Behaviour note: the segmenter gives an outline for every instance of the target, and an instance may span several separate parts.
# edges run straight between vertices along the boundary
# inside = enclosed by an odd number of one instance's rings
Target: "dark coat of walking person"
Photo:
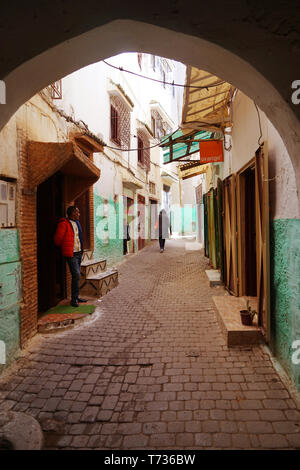
[[[170,223],[169,217],[164,209],[162,209],[159,213],[158,220],[157,220],[155,228],[157,229],[159,241],[160,250],[161,254],[164,250],[165,244],[165,240],[168,239],[171,232]]]
[[[54,237],[54,243],[61,248],[61,252],[65,259],[69,267],[72,278],[71,285],[71,305],[74,307],[78,307],[78,302],[86,302],[86,300],[79,298],[80,278],[80,272],[83,249],[83,244],[82,229],[79,222],[80,210],[75,206],[70,206],[67,210],[67,217],[59,220]]]

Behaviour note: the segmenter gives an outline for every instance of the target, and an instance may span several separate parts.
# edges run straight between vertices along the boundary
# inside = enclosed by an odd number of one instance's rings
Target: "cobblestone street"
[[[0,380],[0,409],[26,412],[36,418],[42,426],[45,437],[45,448],[52,449],[300,449],[300,414],[288,390],[281,380],[264,348],[259,346],[227,348],[217,321],[212,295],[224,295],[224,288],[210,288],[205,272],[209,264],[202,252],[186,248],[192,241],[168,240],[165,253],[159,254],[158,243],[148,246],[138,254],[130,257],[119,267],[119,286],[97,303],[97,309],[90,321],[66,332],[50,335],[38,335],[33,339],[16,364]]]

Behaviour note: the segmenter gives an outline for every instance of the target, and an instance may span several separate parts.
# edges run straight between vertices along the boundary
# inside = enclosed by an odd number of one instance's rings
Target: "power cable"
[[[166,85],[176,86],[180,87],[198,89],[207,89],[211,88],[216,87],[225,83],[225,81],[221,81],[217,83],[211,85],[203,86],[195,86],[182,84],[178,84],[173,82],[167,82],[162,80],[156,79],[143,75],[134,72],[123,68],[123,67],[119,66],[115,66],[103,60],[104,63],[109,66],[115,69],[128,73],[132,74],[136,76]]]
[[[134,149],[128,148],[119,148],[110,146],[106,144],[102,145],[104,146],[111,149],[115,150],[124,151],[137,151],[143,149],[143,150],[147,150],[160,146],[166,142],[161,141],[159,143],[149,147],[142,147]],[[168,139],[173,135],[180,129],[178,128],[168,136]]]
[[[256,108],[258,116],[259,123],[260,135],[258,141],[259,146],[260,146],[261,148],[262,144],[260,141],[262,137],[262,131],[261,120],[259,110],[257,104],[253,101],[254,104]]]

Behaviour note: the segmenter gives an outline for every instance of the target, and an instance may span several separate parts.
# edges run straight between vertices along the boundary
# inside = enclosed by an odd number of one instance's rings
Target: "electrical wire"
[[[152,146],[146,147],[142,147],[134,149],[128,148],[121,148],[113,147],[106,144],[102,146],[104,146],[111,149],[115,150],[124,151],[137,151],[142,149],[144,150],[148,150],[157,147],[161,145],[166,142],[161,141],[163,142],[159,142],[159,143]],[[178,128],[168,136],[168,139],[173,135],[180,129]]]
[[[259,123],[260,135],[258,140],[258,144],[261,148],[262,144],[260,141],[262,137],[262,131],[261,120],[259,110],[257,104],[253,101],[254,104],[256,108],[258,116]]]
[[[156,79],[142,75],[126,69],[120,66],[115,66],[103,60],[104,63],[109,66],[115,69],[128,73],[132,74],[136,76],[166,85],[176,86],[180,87],[198,89],[207,89],[211,88],[216,87],[225,83],[225,81],[221,81],[215,84],[204,86],[195,86],[182,84],[178,84],[173,82],[167,82],[162,80]]]

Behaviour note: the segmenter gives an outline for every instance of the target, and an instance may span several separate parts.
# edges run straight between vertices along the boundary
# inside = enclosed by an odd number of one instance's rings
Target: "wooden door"
[[[238,264],[239,296],[250,296],[255,297],[257,294],[256,257],[256,202],[255,179],[255,159],[253,159],[238,172],[237,177],[237,215],[238,237]]]
[[[142,195],[138,195],[137,199],[138,205],[138,248],[139,250],[144,248],[145,246],[145,199]]]
[[[53,240],[54,235],[59,218],[64,216],[63,185],[63,175],[57,173],[48,179],[39,186],[37,192],[37,253],[38,275],[38,312],[44,312],[54,306],[65,297],[66,290],[65,265],[59,248],[55,247]]]
[[[134,216],[134,200],[130,198],[125,196],[124,199],[124,210],[126,210],[127,214],[127,221],[129,228],[129,233],[130,239],[127,245],[129,254],[130,253],[134,253],[135,250],[134,245]]]
[[[207,193],[203,195],[204,215],[204,253],[206,257],[209,257],[209,246],[208,227],[208,195]]]
[[[255,157],[255,179],[256,201],[256,236],[257,242],[256,246],[257,258],[257,289],[258,303],[259,323],[268,342],[270,338],[270,285],[269,274],[270,270],[269,251],[269,195],[268,172],[268,156],[267,145],[266,143],[257,150]]]
[[[223,182],[219,177],[217,184],[217,202],[216,200],[217,207],[218,229],[218,264],[220,268],[222,282],[224,282],[224,249],[223,226]]]
[[[215,270],[217,266],[216,261],[216,246],[215,225],[216,219],[215,221],[214,199],[214,191],[212,188],[208,193],[208,218],[209,240],[209,255],[210,261]]]
[[[237,263],[237,238],[236,215],[236,179],[234,174],[224,180],[224,195],[223,199],[224,205],[224,217],[223,221],[224,233],[224,284],[231,294],[238,296]]]

